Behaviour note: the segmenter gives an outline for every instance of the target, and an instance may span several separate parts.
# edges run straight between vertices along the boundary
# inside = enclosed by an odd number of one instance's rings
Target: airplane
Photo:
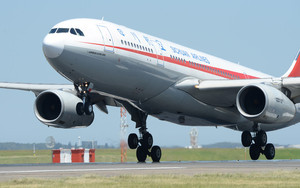
[[[34,107],[34,112],[38,120],[48,126],[65,129],[79,127],[87,127],[93,123],[95,106],[104,113],[108,113],[107,106],[124,107],[129,112],[139,131],[139,136],[133,133],[128,135],[128,147],[136,150],[137,162],[145,162],[148,156],[155,162],[159,162],[162,155],[161,149],[158,145],[153,146],[153,137],[147,130],[147,120],[148,114],[161,120],[185,126],[220,126],[242,132],[241,137],[242,146],[249,147],[249,153],[252,160],[258,160],[261,154],[271,161],[275,156],[275,148],[273,144],[267,142],[267,132],[287,127],[300,122],[300,63],[299,52],[288,71],[282,77],[275,77],[214,56],[119,25],[103,20],[81,18],[63,21],[53,26],[43,41],[43,52],[50,65],[61,75],[72,83],[64,85],[54,84],[42,84],[12,83],[0,82],[0,88],[23,90],[33,92],[36,96]],[[172,131],[166,134],[172,135]]]

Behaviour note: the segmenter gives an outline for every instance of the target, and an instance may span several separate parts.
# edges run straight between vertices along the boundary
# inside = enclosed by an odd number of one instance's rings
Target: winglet
[[[300,50],[299,50],[296,57],[293,62],[293,63],[289,69],[282,77],[300,77],[300,56],[299,58],[300,54]]]

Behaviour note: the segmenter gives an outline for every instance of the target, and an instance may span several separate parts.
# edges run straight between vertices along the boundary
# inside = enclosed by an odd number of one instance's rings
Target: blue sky
[[[116,23],[189,47],[226,59],[275,76],[281,76],[290,66],[300,46],[300,26],[299,22],[300,14],[300,1],[235,1],[231,0],[223,1],[212,0],[208,1],[112,1],[59,1],[55,0],[47,1],[2,1],[0,9],[0,52],[1,58],[0,81],[11,82],[46,83],[69,83],[53,70],[44,57],[42,50],[42,41],[53,25],[61,21],[74,18],[100,18]],[[95,140],[102,144],[107,143],[118,145],[120,137],[120,117],[118,108],[109,108],[109,115],[96,111],[96,117],[94,122],[89,128],[67,130],[61,129],[49,128],[38,121],[34,116],[33,107],[35,97],[33,93],[28,92],[0,89],[1,104],[0,113],[1,123],[0,142],[43,142],[47,136],[52,136],[58,141],[64,143],[77,141],[77,137],[81,136],[82,140]],[[178,145],[183,146],[189,145],[189,133],[192,127],[184,127],[174,124],[160,121],[151,117],[147,119],[149,130],[153,135],[155,144],[162,146]],[[219,142],[239,142],[241,133],[223,128],[205,127],[197,127],[199,134],[198,141],[199,145]],[[270,142],[281,144],[299,144],[300,123],[291,127],[267,134]],[[134,123],[127,117],[129,126],[127,132],[136,132]]]

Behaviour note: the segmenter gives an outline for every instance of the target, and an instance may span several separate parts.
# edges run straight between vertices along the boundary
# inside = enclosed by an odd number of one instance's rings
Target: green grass
[[[217,173],[189,175],[164,174],[148,175],[126,175],[105,177],[91,174],[80,177],[48,178],[23,178],[0,182],[0,187],[69,187],[73,188],[82,187],[139,187],[189,187],[205,187],[209,188],[224,187],[241,187],[246,188],[259,187],[299,187],[300,183],[300,171],[276,171],[265,173],[231,173],[221,174]],[[162,149],[163,154],[162,161],[172,161],[223,160],[240,160],[249,159],[248,149]],[[0,151],[0,164],[25,163],[52,163],[51,150],[37,150],[35,157],[31,151]],[[100,149],[96,151],[96,162],[120,162],[120,149]],[[300,149],[276,149],[276,159],[300,159]],[[127,161],[136,161],[135,150],[127,150]],[[260,159],[266,159],[262,155]]]
[[[52,161],[51,156],[52,158],[52,154],[50,150],[37,150],[35,155],[34,155],[32,150],[11,150],[13,151],[5,150],[1,150],[0,153],[0,164],[14,164],[33,163],[51,163]]]
[[[0,187],[68,187],[72,188],[83,187],[112,187],[121,188],[144,187],[142,188],[153,187],[181,187],[185,188],[198,187],[212,188],[227,187],[257,188],[272,187],[299,187],[300,183],[300,171],[275,171],[277,172],[261,173],[237,174],[200,174],[192,176],[180,175],[127,175],[106,177],[93,175],[87,175],[80,177],[75,177],[52,179],[47,179],[27,178],[8,181],[0,183]]]
[[[203,161],[226,160],[250,160],[249,153],[248,149],[205,149],[207,148],[199,149],[183,149],[185,148],[174,149],[162,148],[162,157],[161,161]],[[32,150],[16,150],[12,151],[0,150],[0,164],[9,164],[32,163],[52,163],[52,155],[51,150],[37,150],[34,157]],[[120,149],[96,149],[96,162],[120,162],[121,159],[120,154]],[[277,149],[275,159],[300,159],[300,149]],[[135,150],[127,149],[127,162],[136,162],[136,155]],[[261,155],[260,159],[265,159],[265,157]],[[152,160],[148,157],[148,161]]]

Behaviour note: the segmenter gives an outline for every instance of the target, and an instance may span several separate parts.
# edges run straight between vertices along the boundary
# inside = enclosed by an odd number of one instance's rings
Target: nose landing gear
[[[252,160],[257,160],[261,154],[265,155],[265,157],[269,160],[270,160],[274,159],[275,155],[275,148],[273,144],[272,143],[268,143],[267,145],[267,135],[265,131],[261,130],[255,132],[255,137],[252,137],[251,133],[248,131],[243,131],[241,138],[242,144],[245,147],[249,147],[250,145],[249,152],[250,156]]]
[[[77,92],[79,98],[81,98],[83,102],[77,104],[76,109],[78,115],[83,115],[84,113],[87,115],[91,115],[93,112],[93,105],[91,102],[89,95],[93,87],[93,84],[88,82],[84,82],[86,83],[78,84],[74,84],[74,86]]]

